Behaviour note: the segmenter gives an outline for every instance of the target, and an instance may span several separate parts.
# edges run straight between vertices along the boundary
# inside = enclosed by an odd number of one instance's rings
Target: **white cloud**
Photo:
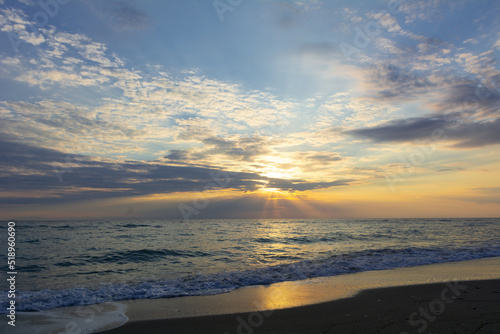
[[[490,80],[496,76],[500,75],[500,71],[496,67],[497,62],[493,50],[489,50],[480,54],[466,53],[461,53],[456,55],[456,61],[464,67],[464,70],[468,72],[477,76],[481,81],[486,80]]]
[[[379,49],[386,53],[388,53],[396,55],[401,55],[405,53],[403,50],[397,47],[397,43],[389,39],[384,37],[381,37],[376,39],[375,44]]]
[[[60,32],[51,26],[39,30],[40,34],[29,34],[27,28],[30,23],[21,10],[3,10],[0,19],[2,29],[16,31],[26,42],[38,46],[29,52],[22,52],[15,58],[2,58],[1,63],[9,67],[5,69],[12,79],[43,89],[46,99],[30,103],[16,102],[2,102],[2,117],[9,126],[2,129],[12,135],[27,134],[25,140],[43,147],[59,149],[64,152],[81,151],[81,143],[90,143],[95,154],[131,154],[139,152],[155,154],[148,145],[159,140],[175,145],[187,145],[186,137],[196,131],[201,134],[187,146],[200,146],[200,142],[208,136],[251,134],[263,127],[278,124],[284,119],[291,117],[291,110],[295,107],[293,103],[281,100],[266,92],[247,90],[235,84],[205,77],[193,69],[188,69],[181,75],[174,78],[159,66],[150,66],[150,73],[127,69],[125,62],[110,52],[105,44],[95,42],[85,35]],[[59,89],[93,87],[106,97],[107,92],[114,94],[93,102],[93,106],[52,99],[51,94]],[[123,92],[121,96],[116,95],[117,88]],[[193,128],[195,120],[198,128]]]
[[[20,81],[25,82],[32,86],[39,86],[43,90],[47,89],[49,85],[57,84],[61,87],[65,87],[67,86],[71,87],[82,86],[95,86],[99,83],[98,81],[88,77],[83,77],[75,73],[66,72],[57,70],[32,70],[15,78],[16,80]]]
[[[473,45],[476,45],[480,42],[477,39],[471,38],[469,39],[468,39],[464,41],[463,40],[463,44],[465,44],[469,43]]]
[[[426,42],[428,39],[423,36],[417,35],[411,32],[405,30],[401,27],[397,21],[396,17],[389,13],[385,12],[380,12],[378,13],[371,13],[367,15],[370,18],[378,21],[379,24],[386,30],[391,33],[397,34],[403,36],[408,37],[417,41]]]
[[[0,11],[0,30],[11,34],[10,36],[13,40],[18,39],[32,45],[37,46],[45,42],[44,35],[33,32],[28,31],[27,27],[34,24],[29,21],[27,15],[19,9],[6,8]]]
[[[451,11],[456,7],[461,5],[462,1],[438,0],[416,0],[412,1],[407,1],[395,2],[395,4],[400,5],[397,8],[401,13],[406,14],[405,19],[405,23],[409,24],[418,21],[424,21],[428,22],[433,20],[440,19],[444,18]]]
[[[34,6],[36,5],[35,1],[31,0],[17,0],[21,3],[29,6]]]

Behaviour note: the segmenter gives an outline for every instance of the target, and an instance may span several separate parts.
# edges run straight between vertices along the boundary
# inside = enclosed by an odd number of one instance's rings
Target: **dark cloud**
[[[171,150],[164,158],[170,161],[199,161],[210,157],[214,155],[223,155],[235,160],[246,161],[253,161],[255,157],[269,153],[269,151],[266,146],[266,142],[264,139],[257,137],[246,137],[233,141],[213,136],[201,140],[204,145],[204,147],[202,151],[196,149],[176,150]]]
[[[164,157],[165,159],[177,161],[187,161],[189,154],[187,151],[188,150],[170,150],[168,155]]]
[[[451,76],[447,74],[438,72],[425,75],[422,71],[411,71],[392,64],[382,64],[371,68],[367,71],[368,85],[367,96],[381,101],[394,100],[405,102],[416,100],[420,102],[424,102],[433,109],[442,113],[469,111],[477,115],[492,114],[498,114],[500,109],[500,75],[496,69],[490,69],[482,74],[477,74],[477,78],[466,78],[462,76]],[[419,95],[422,98],[416,99]]]
[[[391,121],[379,126],[348,131],[345,133],[360,138],[369,139],[375,142],[409,142],[421,139],[434,140],[443,139],[455,141],[452,147],[459,148],[469,148],[480,147],[489,145],[500,144],[500,117],[493,121],[477,122],[466,122],[460,123],[461,119],[448,118],[444,117],[413,118]]]
[[[419,76],[412,72],[402,69],[396,65],[388,64],[384,64],[373,69],[371,76],[371,79],[376,89],[375,97],[382,98],[382,99],[403,97],[407,98],[418,93],[425,93],[428,89],[436,86],[436,84],[426,77]]]
[[[140,162],[130,161],[119,164],[94,160],[88,157],[62,153],[54,150],[34,147],[26,144],[7,142],[0,142],[0,146],[3,153],[0,159],[0,164],[5,172],[0,175],[0,190],[13,192],[18,191],[49,191],[59,198],[18,198],[4,199],[3,203],[34,203],[103,198],[123,196],[136,196],[160,193],[202,191],[209,183],[211,189],[218,186],[211,175],[224,175],[228,180],[223,183],[228,188],[247,190],[255,190],[262,179],[258,174],[243,174],[227,173],[215,168],[210,168],[186,166],[169,166],[156,162]]]
[[[461,80],[451,84],[443,101],[438,105],[441,111],[460,110],[470,110],[475,113],[485,113],[489,114],[494,113],[498,113],[500,109],[500,96],[494,87],[490,87],[484,86],[477,82],[470,80]]]
[[[465,170],[465,168],[461,167],[455,167],[453,168],[444,168],[436,170],[438,172],[443,172],[460,171]]]
[[[237,173],[225,171],[216,168],[187,165],[179,166],[166,165],[163,161],[126,161],[119,164],[112,161],[102,161],[92,157],[67,154],[51,149],[37,147],[17,142],[8,141],[0,139],[0,169],[0,192],[30,191],[34,196],[0,198],[0,204],[31,204],[56,203],[68,201],[96,199],[180,192],[198,192],[223,188],[245,191],[254,191],[266,184],[270,187],[293,191],[327,188],[332,186],[347,185],[349,180],[328,182],[306,182],[302,180],[286,180],[272,179],[253,173]],[[218,147],[226,145],[227,143],[213,139],[211,143],[216,143]],[[260,142],[246,139],[242,141],[251,144]],[[50,193],[43,197],[38,197],[41,192]],[[174,152],[178,159],[183,157]]]
[[[272,188],[276,188],[289,191],[304,191],[318,189],[323,189],[338,186],[347,186],[354,181],[349,179],[332,181],[330,182],[306,182],[299,180],[270,179],[269,181],[268,187]]]
[[[391,121],[379,126],[348,131],[346,133],[356,137],[368,139],[378,142],[405,142],[423,138],[431,138],[433,130],[443,128],[445,125],[445,120],[442,118],[423,118],[411,118]]]
[[[337,54],[339,53],[337,49],[335,48],[333,44],[325,42],[321,42],[317,43],[308,43],[304,44],[299,47],[299,53],[301,54],[305,53],[306,54],[314,54],[322,56],[330,56],[333,54]]]
[[[469,124],[465,124],[450,132],[450,138],[460,141],[452,147],[461,148],[471,148],[485,146],[489,145],[500,144],[500,117],[494,121]]]
[[[291,2],[280,1],[278,2],[271,2],[274,6],[271,14],[277,25],[283,29],[289,29],[294,27],[300,24],[300,20],[304,15],[304,11],[293,3]]]
[[[144,12],[136,8],[134,4],[128,1],[104,0],[105,1],[93,2],[88,2],[96,14],[107,22],[107,23],[113,30],[120,31],[142,30],[148,27],[150,19]]]
[[[209,137],[202,141],[208,149],[203,153],[206,155],[210,155],[219,154],[228,156],[234,159],[245,161],[252,161],[257,156],[269,153],[269,150],[265,147],[266,141],[258,137],[248,137],[240,138],[236,141],[227,140],[220,137]]]
[[[470,190],[474,193],[484,194],[489,195],[493,195],[495,194],[500,195],[500,187],[481,187],[477,188],[473,188]]]
[[[315,163],[327,163],[334,162],[342,160],[342,158],[336,154],[334,153],[326,153],[322,152],[324,153],[317,153],[311,154],[307,156],[307,160],[309,160]]]
[[[500,187],[483,187],[481,188],[473,188],[463,196],[456,196],[453,198],[460,200],[468,202],[483,204],[488,204],[492,203],[496,204],[500,204]]]

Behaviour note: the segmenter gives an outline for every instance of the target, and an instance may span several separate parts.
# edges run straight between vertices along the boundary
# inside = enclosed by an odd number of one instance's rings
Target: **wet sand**
[[[217,334],[235,333],[354,333],[500,333],[500,279],[486,281],[472,281],[387,288],[382,288],[364,291],[354,297],[314,305],[271,311],[256,311],[248,313],[159,320],[131,321],[121,327],[105,332],[109,334],[116,333],[192,333]]]
[[[102,333],[206,333],[230,333],[394,333],[500,333],[500,257],[480,260],[467,261],[362,273],[294,282],[288,282],[264,286],[243,288],[224,295],[197,297],[190,297],[156,300],[126,301],[128,321],[125,325]]]

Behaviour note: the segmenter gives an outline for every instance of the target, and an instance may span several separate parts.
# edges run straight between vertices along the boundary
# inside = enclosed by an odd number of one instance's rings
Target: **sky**
[[[0,219],[70,219],[135,218],[197,219],[217,218],[500,217],[500,68],[496,59],[500,56],[500,2],[492,1],[391,1],[155,0],[134,1],[114,0],[0,0]]]

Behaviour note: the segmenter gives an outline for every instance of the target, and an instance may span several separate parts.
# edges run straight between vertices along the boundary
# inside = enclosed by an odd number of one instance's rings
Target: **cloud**
[[[252,172],[233,172],[210,166],[205,167],[193,166],[185,163],[180,165],[169,165],[162,161],[113,160],[74,154],[65,154],[57,150],[39,147],[9,140],[2,136],[0,143],[2,154],[0,161],[2,170],[0,174],[0,204],[44,204],[95,199],[164,194],[197,192],[222,188],[228,190],[255,191],[265,186],[280,189],[284,191],[301,191],[349,185],[350,180],[339,180],[328,182],[310,182],[303,180],[283,180],[276,178],[269,178]],[[1,196],[6,193],[10,196]]]
[[[455,130],[451,132],[450,137],[451,138],[458,141],[453,147],[460,148],[472,148],[490,145],[500,144],[500,118],[493,121],[468,124],[464,124]]]
[[[443,128],[445,121],[441,118],[413,118],[390,121],[381,125],[375,127],[352,130],[345,132],[356,137],[368,139],[377,142],[406,142],[418,139],[431,137],[433,130]]]
[[[28,27],[33,27],[35,23],[30,21],[27,16],[22,10],[18,9],[11,8],[8,8],[0,10],[0,31],[8,33],[10,38],[14,41],[19,40],[32,45],[37,46],[45,42],[45,37],[41,34],[36,32],[32,32],[28,31]]]
[[[500,204],[500,187],[481,187],[479,188],[474,188],[470,189],[466,192],[467,196],[454,196],[452,197],[458,200],[475,203],[484,204],[492,203],[496,204]]]
[[[316,152],[312,153],[305,153],[300,154],[303,155],[305,159],[313,163],[327,163],[336,162],[342,160],[342,158],[335,153],[331,152]]]
[[[473,45],[477,45],[479,42],[478,40],[474,38],[469,38],[471,39],[468,39],[464,41],[463,40],[463,44],[465,44],[469,43]]]
[[[151,18],[144,12],[136,8],[135,4],[128,1],[105,0],[97,2],[89,1],[87,2],[95,13],[102,19],[105,20],[109,27],[118,32],[138,30],[143,30],[149,27]]]
[[[265,146],[265,140],[258,137],[248,137],[240,138],[236,141],[232,141],[219,137],[210,137],[203,140],[203,143],[209,147],[205,152],[206,155],[220,154],[239,160],[252,161],[257,156],[269,153],[269,151]]]
[[[463,108],[463,110],[471,110],[478,114],[482,113],[497,114],[500,106],[500,94],[490,90],[491,87],[485,87],[477,82],[467,81],[463,81],[461,82],[456,82],[450,86],[446,96],[443,97],[443,100],[440,105],[441,110],[451,110],[459,108]]]
[[[92,108],[61,101],[44,100],[36,103],[20,102],[0,102],[0,109],[2,121],[0,125],[0,134],[7,136],[15,140],[21,140],[25,143],[47,148],[57,149],[63,152],[101,155],[107,152],[118,152],[140,150],[140,147],[130,141],[130,139],[144,134],[142,130],[130,126],[125,122],[118,122],[98,117]]]
[[[335,48],[333,44],[325,42],[320,42],[318,43],[306,43],[300,46],[298,50],[299,54],[310,54],[324,56],[328,56],[337,55],[339,51]]]
[[[309,4],[274,3],[276,18],[284,29],[278,30],[290,44],[277,46],[285,49],[270,49],[269,78],[244,74],[234,81],[222,80],[215,75],[228,64],[199,62],[201,69],[176,67],[177,62],[165,59],[166,66],[138,63],[120,56],[135,57],[133,52],[115,55],[112,50],[124,50],[121,39],[103,45],[85,34],[50,25],[32,32],[30,17],[20,10],[0,10],[0,30],[17,34],[23,43],[16,57],[0,57],[2,82],[19,95],[0,103],[0,137],[5,139],[0,147],[5,154],[0,174],[3,203],[42,203],[163,194],[187,195],[211,182],[210,173],[228,172],[231,178],[230,191],[252,192],[265,187],[294,192],[342,187],[383,178],[386,172],[398,168],[390,159],[401,146],[375,144],[380,143],[397,144],[432,138],[434,129],[443,130],[443,144],[455,148],[482,147],[498,143],[500,100],[495,90],[500,78],[494,52],[475,53],[465,49],[472,43],[455,46],[440,40],[418,35],[421,25],[408,24],[409,20],[431,20],[433,5],[440,1],[432,1],[424,12],[412,13],[408,2],[400,5],[404,15],[370,14],[361,11],[324,8],[321,14],[314,9],[305,9]],[[338,43],[353,34],[322,35],[310,22],[323,19],[325,14],[348,18],[342,22],[328,21],[328,31],[337,32],[347,25],[350,32],[373,18],[381,24],[381,35],[372,38],[370,46],[363,50],[366,59],[357,64],[347,64],[338,49]],[[106,0],[89,3],[95,14],[113,30],[127,32],[152,28],[149,17],[134,2]],[[450,171],[449,165],[426,166],[425,171]],[[480,35],[470,31],[467,35],[448,40],[459,41]],[[480,82],[488,87],[490,94],[477,93]],[[152,59],[145,49],[144,60]],[[297,27],[305,34],[294,34]],[[236,78],[230,70],[227,77]]]
[[[220,162],[221,158],[233,161],[244,161],[251,162],[257,157],[270,153],[267,141],[259,137],[240,137],[233,139],[226,139],[222,137],[211,136],[204,132],[198,134],[204,139],[199,138],[203,146],[194,148],[181,150],[177,149],[171,150],[164,158],[171,161],[203,161]]]
[[[458,148],[472,148],[490,145],[500,144],[500,118],[487,122],[460,122],[464,120],[458,119],[458,122],[442,117],[420,117],[390,121],[378,126],[348,131],[345,133],[359,138],[368,139],[378,143],[391,142],[409,142],[422,139],[431,140],[436,140],[437,137],[444,140],[449,140],[454,142],[451,147]]]
[[[397,46],[397,43],[394,41],[384,37],[380,37],[376,39],[375,44],[379,49],[386,53],[387,53],[395,55],[401,55],[405,54],[405,51]]]
[[[397,10],[406,15],[404,20],[407,24],[419,21],[429,22],[429,21],[442,19],[457,7],[462,5],[462,1],[435,0],[437,1],[418,0],[408,2],[398,1],[393,2]]]
[[[498,39],[494,44],[493,46],[500,50],[500,39]]]
[[[377,20],[381,27],[391,33],[398,35],[403,36],[422,42],[432,41],[428,38],[420,35],[415,34],[404,29],[400,26],[395,16],[389,13],[385,12],[380,12],[378,13],[370,13],[366,16],[371,19]]]
[[[303,191],[319,189],[325,189],[333,187],[343,186],[347,186],[351,184],[354,180],[349,179],[330,181],[332,182],[307,182],[299,180],[269,179],[268,188],[275,188],[290,191]]]
[[[309,1],[278,1],[270,2],[269,12],[267,13],[278,26],[283,29],[290,29],[295,27],[301,24],[302,19],[306,16],[308,11],[320,9],[321,3],[322,2],[315,0]]]
[[[418,94],[423,94],[436,85],[427,76],[419,76],[412,72],[395,65],[389,64],[383,64],[372,69],[371,76],[372,87],[377,89],[376,96],[385,99],[390,98],[403,97],[407,99],[413,95]]]
[[[130,154],[149,151],[149,156],[160,155],[145,147],[155,140],[175,141],[180,145],[187,146],[211,145],[212,153],[230,155],[236,160],[251,160],[252,156],[261,153],[257,142],[227,143],[201,142],[208,137],[225,136],[229,133],[254,132],[265,126],[277,126],[293,118],[291,111],[296,103],[282,100],[264,91],[247,90],[236,84],[205,77],[190,69],[173,77],[162,66],[150,66],[151,71],[127,69],[123,60],[111,53],[105,44],[95,42],[85,35],[59,31],[51,26],[39,30],[35,37],[41,39],[41,45],[28,52],[22,52],[15,58],[5,57],[0,60],[9,78],[41,90],[41,94],[27,102],[2,102],[2,116],[5,125],[2,130],[15,136],[25,132],[28,143],[38,142],[42,147],[53,147],[68,152],[75,152],[82,142],[97,148],[92,154]],[[21,10],[2,10],[0,17],[0,24],[3,28],[13,26],[27,41],[30,22]],[[82,88],[86,89],[84,93],[95,96],[91,106],[81,102]],[[110,6],[125,10],[123,6],[114,2],[109,2]],[[133,143],[129,140],[133,137],[137,140]],[[62,94],[66,101],[61,101]]]
[[[88,86],[95,86],[99,83],[97,81],[91,78],[86,78],[74,73],[56,70],[47,71],[47,70],[33,70],[28,72],[17,77],[16,80],[27,83],[32,86],[39,86],[42,90],[46,90],[50,86],[54,84],[58,84],[62,87],[69,86],[67,87]]]
[[[215,182],[210,175],[220,175],[221,171],[217,169],[186,166],[169,166],[158,162],[121,161],[105,160],[72,154],[65,154],[55,150],[42,148],[14,142],[1,141],[0,146],[3,153],[0,160],[3,170],[9,170],[9,173],[0,175],[1,192],[26,192],[22,198],[2,198],[1,203],[34,203],[55,202],[104,198],[180,192],[192,192],[195,188],[202,189],[207,184]],[[231,178],[228,188],[234,189],[255,190],[263,181],[261,177],[255,174],[226,174]],[[45,199],[30,195],[39,192],[46,193]]]
[[[496,74],[500,73],[495,66],[497,63],[493,50],[490,50],[479,54],[465,53],[461,53],[456,55],[456,60],[464,66],[464,69],[470,73],[477,75],[481,77],[489,77]]]

